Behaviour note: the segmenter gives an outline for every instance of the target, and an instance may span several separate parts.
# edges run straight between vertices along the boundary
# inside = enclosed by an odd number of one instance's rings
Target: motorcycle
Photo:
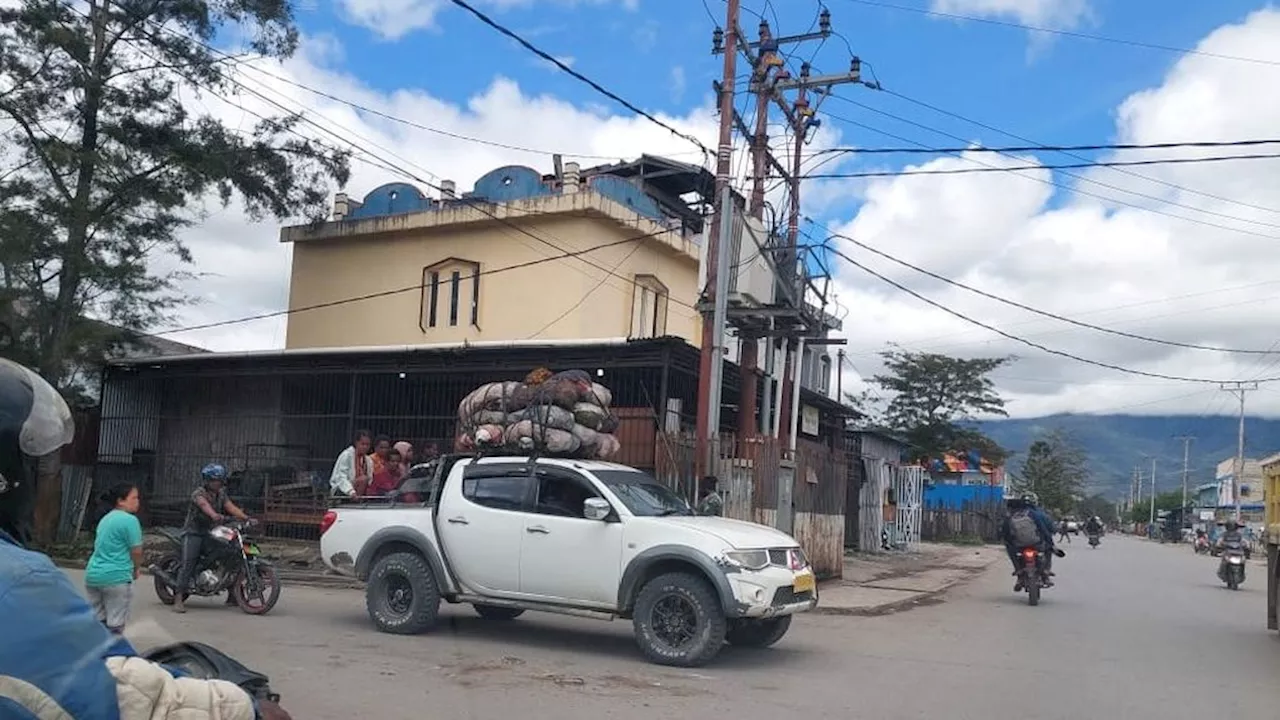
[[[265,616],[279,600],[281,589],[278,573],[272,564],[261,557],[257,544],[244,533],[254,522],[233,520],[211,528],[191,578],[190,587],[182,589],[184,599],[192,595],[215,596],[227,591],[244,613]],[[176,580],[181,568],[182,537],[180,532],[163,528],[159,531],[175,548],[151,567],[157,596],[164,605],[171,605],[175,602]]]
[[[1194,544],[1194,552],[1197,554],[1208,554],[1212,551],[1207,536],[1198,536]]]
[[[1225,547],[1222,552],[1222,560],[1219,566],[1218,573],[1219,579],[1225,582],[1228,588],[1232,590],[1238,590],[1245,578],[1245,570],[1246,554],[1243,547],[1233,544]]]
[[[238,686],[257,700],[279,703],[280,696],[272,691],[267,676],[250,669],[215,648],[196,642],[183,642],[155,648],[140,655],[147,660],[164,665],[194,678],[203,679],[218,679],[230,682]]]
[[[1028,547],[1021,550],[1020,555],[1023,561],[1018,571],[1018,584],[1022,590],[1028,594],[1029,605],[1034,606],[1038,605],[1041,591],[1047,580],[1042,568],[1042,553],[1034,547]]]
[[[1088,542],[1091,548],[1096,548],[1100,543],[1100,534],[1096,532],[1091,532],[1088,536]]]

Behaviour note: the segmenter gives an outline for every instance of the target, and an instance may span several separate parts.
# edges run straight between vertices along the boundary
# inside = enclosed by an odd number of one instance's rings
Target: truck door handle
[[[534,526],[530,526],[526,527],[526,532],[532,534],[549,534],[549,530],[542,526],[538,525]]]
[[[470,523],[466,518],[461,516],[450,518],[446,521],[452,524],[466,525]]]

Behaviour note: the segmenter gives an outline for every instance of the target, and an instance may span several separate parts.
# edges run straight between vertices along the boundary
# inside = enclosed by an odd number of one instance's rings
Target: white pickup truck
[[[788,630],[792,615],[817,605],[815,576],[796,540],[770,527],[722,518],[695,516],[685,501],[640,470],[612,463],[525,457],[473,457],[444,456],[420,479],[409,478],[392,497],[344,502],[327,511],[321,525],[321,554],[330,568],[366,581],[366,609],[379,631],[409,635],[430,629],[436,622],[440,601],[471,604],[484,619],[510,620],[529,610],[611,619],[632,619],[638,645],[651,662],[667,665],[694,667],[712,660],[726,643],[764,648],[777,642]]]

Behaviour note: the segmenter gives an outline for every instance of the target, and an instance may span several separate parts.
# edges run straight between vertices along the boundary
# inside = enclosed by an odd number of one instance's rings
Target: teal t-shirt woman
[[[93,551],[85,571],[86,595],[97,616],[113,633],[122,634],[129,617],[134,579],[138,578],[143,558],[143,539],[141,526],[136,516],[140,502],[137,487],[128,483],[121,483],[112,488],[101,498],[113,508],[98,522]]]

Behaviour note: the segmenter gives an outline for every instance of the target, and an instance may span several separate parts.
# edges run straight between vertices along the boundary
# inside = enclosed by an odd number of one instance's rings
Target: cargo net
[[[458,410],[461,429],[455,448],[462,452],[508,452],[516,454],[537,454],[578,459],[607,459],[619,452],[620,444],[614,433],[618,426],[618,418],[611,413],[612,392],[580,369],[556,373],[540,368],[528,374],[523,382],[494,382],[479,387],[464,398]]]

